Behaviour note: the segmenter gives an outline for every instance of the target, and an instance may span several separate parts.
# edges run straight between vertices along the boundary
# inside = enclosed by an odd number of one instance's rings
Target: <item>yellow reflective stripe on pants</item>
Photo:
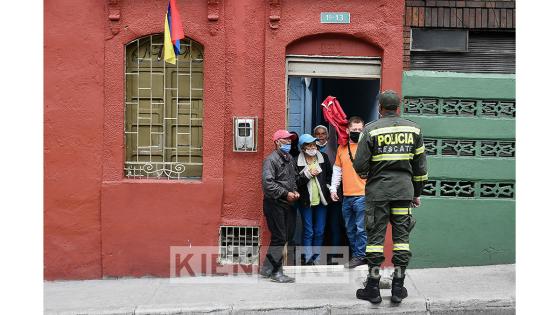
[[[391,213],[395,215],[406,215],[410,213],[410,208],[391,208]]]
[[[383,253],[383,245],[367,245],[366,248],[366,252],[369,253],[376,252]]]
[[[428,180],[428,175],[426,174],[427,175],[413,176],[413,181],[424,181]]]
[[[393,247],[393,251],[404,250],[408,251],[410,250],[409,248],[409,244],[402,243],[400,244],[394,244]]]
[[[408,154],[384,154],[376,155],[372,157],[372,161],[376,161],[393,160],[409,160],[413,158],[414,154],[410,153],[406,153]]]
[[[422,146],[416,149],[415,151],[415,155],[418,155],[425,152],[425,147],[423,144]]]
[[[391,133],[404,132],[411,132],[416,134],[420,134],[420,129],[416,127],[410,126],[392,126],[390,127],[385,127],[372,130],[369,132],[370,136],[375,136],[381,134]]]

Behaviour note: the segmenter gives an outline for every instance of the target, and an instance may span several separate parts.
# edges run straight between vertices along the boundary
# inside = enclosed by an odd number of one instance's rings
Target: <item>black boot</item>
[[[365,257],[353,257],[348,263],[343,266],[346,268],[352,269],[357,267],[359,267],[358,266],[367,264]]]
[[[401,303],[402,299],[406,298],[408,295],[407,290],[404,286],[404,273],[403,271],[402,278],[398,278],[394,276],[392,282],[391,297],[391,301],[394,303]]]
[[[283,273],[282,266],[275,271],[273,271],[270,277],[270,280],[274,282],[285,283],[291,283],[295,282],[295,279],[284,274]]]
[[[273,266],[267,261],[269,260],[265,260],[265,262],[261,268],[259,273],[262,277],[267,278],[269,278],[271,275],[273,270]]]
[[[380,295],[379,283],[381,278],[379,277],[374,277],[368,276],[367,281],[366,287],[363,289],[358,289],[356,292],[356,297],[359,299],[366,300],[372,303],[376,304],[381,303],[382,299]]]
[[[267,253],[266,257],[261,267],[259,272],[260,276],[261,276],[265,278],[269,278],[271,275],[276,265],[276,263],[272,255],[268,253]]]

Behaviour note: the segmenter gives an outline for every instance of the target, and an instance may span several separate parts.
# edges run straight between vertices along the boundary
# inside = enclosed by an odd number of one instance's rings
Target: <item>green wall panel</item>
[[[500,112],[499,117],[492,117],[482,112],[484,104],[487,111],[488,102],[500,100],[515,100],[515,75],[503,74],[477,74],[425,71],[405,71],[403,75],[403,96],[408,97],[410,114],[404,114],[403,117],[415,121],[422,127],[425,138],[438,139],[438,155],[428,156],[429,180],[474,181],[476,186],[485,181],[515,182],[515,157],[481,157],[478,151],[475,157],[442,156],[441,145],[447,139],[464,139],[478,142],[477,150],[480,150],[481,140],[515,142],[515,117],[509,112]],[[423,206],[413,211],[418,223],[411,235],[411,249],[413,253],[410,267],[416,268],[463,266],[515,263],[515,199],[482,198],[432,197],[423,196]],[[476,113],[461,109],[456,115],[453,110],[476,100]],[[465,101],[459,105],[453,103],[455,99]],[[439,100],[435,106],[434,99]],[[506,106],[512,106],[510,101]]]
[[[485,139],[489,138],[496,139],[515,139],[515,119],[496,119],[486,118],[464,117],[446,117],[436,116],[432,117],[426,116],[408,115],[404,115],[404,117],[417,123],[421,126],[424,137],[453,138],[476,139]]]
[[[515,74],[488,74],[466,73],[443,72],[429,71],[405,71],[403,74],[403,83],[402,81],[403,96],[423,96],[446,97],[477,98],[506,99],[515,99]]]
[[[411,268],[419,268],[503,264],[515,263],[515,200],[491,200],[431,198],[424,197],[420,208],[414,210],[413,214],[418,221],[410,237],[411,250],[413,254],[410,265]]]
[[[449,178],[459,179],[502,180],[507,180],[511,181],[515,179],[515,159],[479,158],[455,157],[442,157],[428,156],[429,179],[436,178],[440,179]]]

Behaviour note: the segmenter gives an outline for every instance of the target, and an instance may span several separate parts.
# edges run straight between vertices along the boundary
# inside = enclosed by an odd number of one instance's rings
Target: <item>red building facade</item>
[[[216,246],[218,241],[220,226],[261,226],[261,244],[267,244],[269,237],[262,212],[261,169],[262,161],[273,149],[271,137],[275,130],[286,128],[286,55],[361,56],[381,58],[381,88],[400,91],[403,65],[403,27],[404,1],[382,0],[377,1],[215,0],[177,0],[186,36],[204,46],[203,172],[200,180],[127,179],[124,175],[125,138],[124,134],[125,48],[128,43],[144,36],[162,33],[167,1],[138,0],[132,1],[109,0],[105,2],[57,0],[45,2],[45,104],[44,129],[45,141],[44,262],[46,279],[87,279],[117,276],[169,276],[169,246]],[[256,116],[258,120],[258,151],[253,153],[233,152],[232,120],[233,116]],[[321,12],[350,12],[351,19],[349,24],[325,24],[320,21]]]

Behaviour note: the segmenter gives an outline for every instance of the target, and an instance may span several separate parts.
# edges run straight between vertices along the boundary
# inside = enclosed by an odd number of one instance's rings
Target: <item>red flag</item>
[[[168,13],[172,14],[171,15],[170,23],[171,39],[174,44],[179,40],[183,38],[184,38],[183,26],[181,22],[181,18],[178,10],[176,6],[175,0],[170,0],[169,3],[169,8]]]

